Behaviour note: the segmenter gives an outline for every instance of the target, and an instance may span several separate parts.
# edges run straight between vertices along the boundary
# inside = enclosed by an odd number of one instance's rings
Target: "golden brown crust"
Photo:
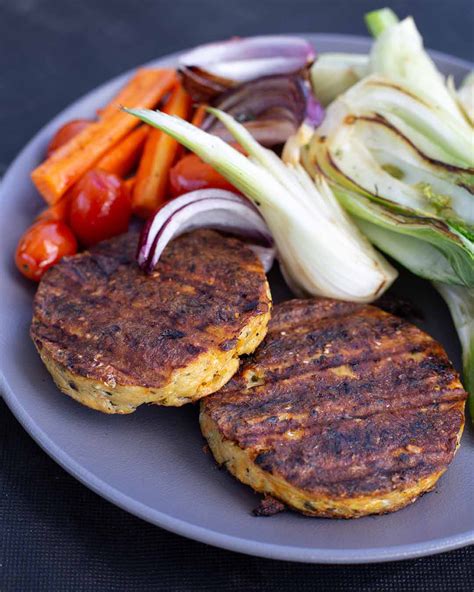
[[[311,301],[293,300],[275,307],[266,339],[255,353],[244,361],[239,371],[223,389],[202,403],[201,424],[215,455],[225,460],[228,468],[236,467],[240,479],[302,511],[316,515],[353,516],[390,511],[402,507],[433,486],[453,458],[463,426],[465,393],[457,375],[440,345],[416,327],[374,307],[321,299]]]
[[[102,243],[90,251],[65,259],[45,275],[35,297],[31,336],[60,389],[93,408],[112,413],[127,413],[143,402],[180,405],[210,393],[222,386],[237,368],[239,355],[252,352],[264,337],[269,317],[271,302],[264,272],[257,258],[241,241],[203,229],[181,237],[169,244],[151,277],[140,271],[135,261],[137,234],[132,232]]]

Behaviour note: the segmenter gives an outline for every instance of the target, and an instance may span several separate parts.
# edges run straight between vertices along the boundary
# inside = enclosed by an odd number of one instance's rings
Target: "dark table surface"
[[[336,592],[346,590],[382,591],[474,591],[474,547],[432,557],[395,563],[363,566],[326,566],[293,564],[244,556],[190,541],[150,525],[109,504],[70,477],[33,442],[0,399],[0,592],[81,591],[190,590],[251,591],[315,590]],[[0,0],[0,130],[0,175],[26,141],[56,113],[80,95],[113,76],[155,57],[206,41],[237,35],[282,32],[333,32],[365,34],[362,15],[380,4],[364,0],[179,0],[164,2],[155,0]],[[410,13],[416,18],[428,46],[472,61],[474,56],[474,3],[470,0],[410,0],[389,3],[402,16]]]

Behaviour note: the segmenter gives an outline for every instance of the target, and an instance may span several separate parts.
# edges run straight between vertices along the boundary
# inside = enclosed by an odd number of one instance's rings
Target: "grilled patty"
[[[40,284],[35,298],[31,335],[43,361],[61,390],[86,406],[108,413],[131,413],[142,402],[179,406],[214,392],[229,380],[238,367],[240,355],[253,352],[265,335],[270,315],[271,299],[263,268],[254,253],[240,241],[208,230],[200,230],[178,238],[168,245],[155,271],[146,276],[135,263],[135,254],[138,235],[132,232],[102,243],[91,250],[65,259],[46,273]]]
[[[275,306],[267,337],[257,351],[243,362],[238,372],[225,387],[202,402],[200,420],[202,430],[216,459],[240,480],[258,491],[271,495],[304,514],[329,517],[352,517],[396,511],[432,488],[453,458],[463,429],[466,394],[442,347],[428,335],[409,323],[372,306],[320,299],[316,300],[294,300]]]

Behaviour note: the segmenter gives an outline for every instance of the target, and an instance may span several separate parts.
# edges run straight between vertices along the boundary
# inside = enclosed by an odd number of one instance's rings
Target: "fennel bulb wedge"
[[[463,376],[465,387],[469,394],[469,404],[471,419],[474,423],[474,290],[461,287],[448,285],[436,281],[435,286],[442,296],[449,308],[455,325],[462,348],[463,366]]]
[[[318,99],[324,107],[330,103],[337,97],[369,73],[369,60],[368,56],[361,54],[327,53],[319,55],[311,68],[310,75],[313,89]]]
[[[274,153],[260,145],[245,128],[230,116],[218,110],[212,110],[213,115],[219,119],[250,156],[245,156],[223,141],[178,118],[160,112],[143,109],[124,109],[130,114],[173,137],[212,166],[257,206],[272,233],[282,267],[290,285],[300,295],[323,296],[358,302],[370,302],[376,299],[391,285],[397,274],[393,267],[375,250],[344,211],[325,180],[318,175],[315,183],[301,166],[286,165]]]
[[[358,225],[372,243],[415,274],[426,279],[464,286],[474,286],[474,249],[471,242],[442,221],[394,210],[340,186],[333,186],[334,192],[345,209],[351,214]]]
[[[464,118],[458,119],[431,104],[428,97],[422,100],[409,89],[373,74],[363,79],[328,106],[325,119],[307,146],[300,150],[301,161],[310,174],[323,173],[331,182],[334,191],[346,209],[363,220],[358,224],[375,245],[405,265],[406,258],[402,253],[411,252],[407,267],[419,275],[444,282],[474,287],[474,131]],[[425,271],[427,253],[431,262],[430,269]],[[395,214],[401,216],[395,224]],[[403,235],[396,239],[392,233]]]

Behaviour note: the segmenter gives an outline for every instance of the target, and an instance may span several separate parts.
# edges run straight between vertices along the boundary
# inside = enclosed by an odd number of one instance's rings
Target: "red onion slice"
[[[242,84],[221,94],[212,102],[213,106],[231,115],[238,121],[244,125],[257,141],[265,146],[270,147],[285,143],[288,138],[295,133],[306,117],[314,125],[316,113],[314,107],[316,103],[308,89],[306,82],[296,75],[277,75],[264,77]],[[205,130],[226,140],[231,142],[232,138],[227,129],[212,115],[208,115],[201,126]],[[310,104],[312,111],[308,112]]]
[[[206,66],[207,71],[216,76],[232,80],[241,83],[268,75],[279,75],[293,73],[300,71],[306,64],[299,58],[279,57],[275,57],[241,60],[237,60],[230,62],[223,62],[212,64]]]
[[[181,56],[179,71],[184,88],[196,102],[207,102],[231,114],[245,125],[258,141],[269,147],[283,143],[294,133],[305,118],[313,128],[320,124],[324,115],[322,108],[313,95],[308,80],[309,69],[316,55],[312,46],[302,38],[289,36],[260,36],[202,45]],[[206,130],[227,140],[226,132],[218,123],[215,130],[210,130],[208,117]],[[272,113],[276,107],[279,112],[275,117]]]
[[[179,63],[184,66],[195,66],[204,67],[209,72],[219,76],[240,82],[244,82],[264,75],[292,73],[311,65],[316,56],[315,52],[311,44],[300,37],[278,36],[260,36],[238,39],[232,39],[227,41],[202,45],[182,55]]]
[[[172,240],[182,234],[200,228],[210,228],[227,232],[246,239],[251,242],[266,271],[270,270],[275,254],[271,233],[256,208],[245,198],[232,192],[218,189],[204,189],[191,192],[177,198],[163,206],[148,222],[141,234],[137,256],[138,263],[143,270],[149,273],[153,271],[167,244]]]
[[[184,67],[180,67],[179,71],[184,88],[194,101],[199,102],[208,102],[217,96],[236,85],[234,81],[217,76],[195,66]]]
[[[322,122],[324,118],[325,114],[324,108],[321,104],[315,97],[313,93],[310,85],[308,81],[304,81],[304,85],[306,100],[306,114],[305,119],[307,123],[313,127],[318,127]]]

